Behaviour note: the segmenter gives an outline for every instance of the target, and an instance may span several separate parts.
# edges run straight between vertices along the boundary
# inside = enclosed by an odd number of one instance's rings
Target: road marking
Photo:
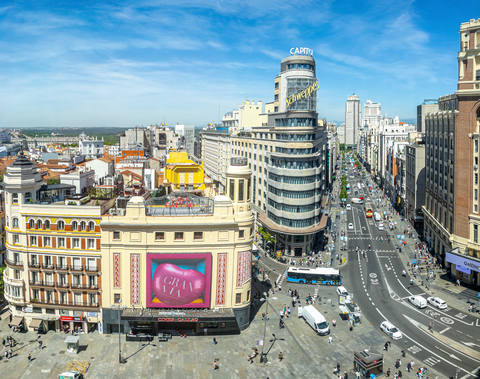
[[[433,366],[438,363],[442,361],[434,357],[430,357],[422,361],[426,364],[430,366]]]
[[[446,328],[438,333],[442,334],[451,328],[449,327]]]
[[[467,346],[471,347],[475,346],[479,346],[480,348],[480,345],[470,342],[463,342],[463,341],[461,342]]]
[[[477,319],[476,322],[476,326],[480,326],[479,323],[480,319]]]

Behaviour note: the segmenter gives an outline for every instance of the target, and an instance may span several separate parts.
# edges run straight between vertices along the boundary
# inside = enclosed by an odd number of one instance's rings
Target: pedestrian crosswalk
[[[348,237],[349,240],[372,240],[372,238],[370,237]]]
[[[435,357],[432,356],[422,361],[426,364],[432,367],[433,366],[438,363],[442,361],[441,360]]]

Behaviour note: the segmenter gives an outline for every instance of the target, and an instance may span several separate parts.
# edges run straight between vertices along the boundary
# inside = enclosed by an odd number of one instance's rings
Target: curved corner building
[[[316,94],[319,86],[315,73],[315,61],[312,56],[293,55],[281,61],[281,72],[275,79],[274,102],[266,105],[267,124],[244,132],[232,139],[233,154],[248,157],[253,173],[253,203],[258,215],[258,221],[274,236],[276,243],[276,250],[284,250],[288,256],[301,256],[313,249],[316,235],[325,228],[328,216],[322,213],[322,199],[325,188],[325,167],[324,126],[319,126],[316,108],[317,100]]]

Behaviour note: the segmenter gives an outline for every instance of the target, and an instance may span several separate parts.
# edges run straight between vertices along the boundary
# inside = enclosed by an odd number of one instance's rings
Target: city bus
[[[365,203],[365,209],[366,217],[368,218],[372,218],[373,216],[373,212],[372,207],[370,203]]]
[[[333,285],[341,285],[341,280],[340,271],[336,269],[330,268],[325,268],[319,267],[315,268],[299,267],[290,267],[287,271],[287,282],[295,282],[303,284],[306,283],[318,284]]]

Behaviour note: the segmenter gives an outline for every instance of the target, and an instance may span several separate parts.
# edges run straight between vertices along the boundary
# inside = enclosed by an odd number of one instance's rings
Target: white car
[[[401,332],[391,323],[388,321],[383,321],[380,326],[381,330],[393,339],[396,340],[400,339],[403,337]]]
[[[384,231],[384,227],[383,223],[379,223],[378,225],[378,229],[382,231],[383,229]]]
[[[370,197],[366,197],[368,198],[365,200],[370,201]]]
[[[443,309],[447,308],[447,304],[445,301],[438,297],[428,297],[427,300],[430,304],[440,309]]]
[[[354,228],[353,223],[349,223],[348,225],[348,229],[351,230],[355,229]]]
[[[351,205],[349,204],[346,205],[346,210],[349,211],[351,211]]]

